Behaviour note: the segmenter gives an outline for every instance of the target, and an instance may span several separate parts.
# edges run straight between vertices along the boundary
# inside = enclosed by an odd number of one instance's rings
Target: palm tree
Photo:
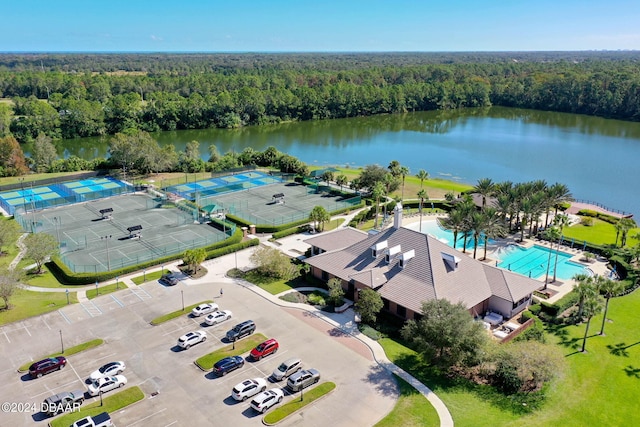
[[[380,199],[385,193],[385,188],[382,182],[376,182],[372,190],[372,196],[375,200],[376,206],[376,211],[374,225],[374,229],[378,229],[378,221],[379,211]]]
[[[400,174],[402,179],[402,194],[401,192],[402,201],[404,201],[404,194],[405,180],[406,176],[410,173],[410,169],[406,166],[400,166],[399,171]]]
[[[618,222],[620,223],[621,241],[621,245],[619,246],[623,247],[626,245],[628,232],[637,226],[634,220],[630,218],[621,218]]]
[[[558,210],[561,204],[572,201],[573,197],[566,184],[556,183],[548,187],[548,200],[549,206],[555,208],[554,214],[557,215]],[[545,225],[546,227],[548,224],[548,220]]]
[[[398,160],[392,160],[389,164],[387,168],[394,177],[400,176],[400,168],[401,166]]]
[[[419,198],[419,206],[420,222],[420,226],[419,230],[422,231],[422,221],[423,207],[423,203],[425,198],[428,199],[428,196],[425,190],[421,188],[417,194]]]
[[[484,251],[483,260],[486,260],[488,239],[494,239],[499,237],[503,237],[506,233],[504,226],[504,220],[500,216],[496,208],[490,207],[486,207],[482,212],[485,217],[485,226],[484,231],[485,235],[484,244]]]
[[[309,220],[313,221],[314,227],[317,231],[323,231],[325,222],[330,221],[330,216],[324,207],[320,206],[315,206],[312,210],[309,215]]]
[[[573,276],[573,280],[577,282],[576,287],[575,285],[574,290],[577,294],[579,298],[578,303],[578,312],[576,316],[579,318],[583,315],[585,301],[590,297],[594,297],[598,293],[594,278],[592,276],[582,273],[580,273]]]
[[[554,274],[552,282],[553,284],[556,280],[556,277],[558,257],[559,247],[561,241],[563,237],[563,228],[569,224],[569,217],[564,214],[554,216],[554,225],[558,228],[560,232],[560,236],[558,239],[556,246],[556,253],[554,267]]]
[[[522,215],[520,222],[520,227],[521,231],[520,236],[521,243],[524,239],[524,231],[529,221],[529,219],[532,215],[533,209],[533,204],[530,198],[526,198],[520,202],[520,208]]]
[[[346,176],[342,174],[336,177],[336,184],[339,185],[341,193],[343,189],[344,184],[345,186],[348,180]]]
[[[611,279],[598,276],[598,285],[600,292],[604,295],[605,301],[604,315],[601,327],[600,335],[604,335],[604,330],[606,318],[607,315],[609,302],[611,298],[619,295],[624,291],[624,286],[622,282],[611,280]]]
[[[485,229],[486,219],[482,212],[477,211],[473,211],[469,218],[469,226],[470,232],[473,238],[473,258],[476,259],[477,249],[479,241]]]
[[[587,320],[584,337],[583,336],[582,352],[585,352],[586,345],[586,341],[590,324],[592,317],[601,311],[602,307],[600,299],[598,295],[587,297],[584,302],[584,314],[587,318]]]
[[[439,218],[438,222],[440,226],[452,232],[453,234],[453,247],[455,250],[457,243],[458,239],[458,235],[463,229],[463,225],[466,220],[466,214],[462,210],[456,209],[452,209],[446,218]]]
[[[421,188],[423,188],[423,182],[429,178],[429,175],[427,171],[423,169],[420,169],[416,176],[420,181]]]
[[[544,236],[550,243],[549,253],[545,279],[543,291],[547,289],[550,267],[551,261],[551,257],[553,250],[553,243],[560,238],[561,234],[559,228],[554,226],[546,228],[544,232]]]
[[[486,207],[486,199],[494,194],[495,190],[495,185],[490,178],[484,178],[479,180],[471,192],[479,194],[482,196],[482,208]]]

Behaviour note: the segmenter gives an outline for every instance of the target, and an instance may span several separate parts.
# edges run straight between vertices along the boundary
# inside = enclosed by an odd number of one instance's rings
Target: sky
[[[460,51],[554,51],[577,50],[640,50],[640,1],[614,0],[370,0],[248,0],[242,1],[200,0],[111,0],[107,1],[67,0],[20,0],[7,2],[1,9],[3,18],[0,25],[0,52],[349,52],[414,51],[437,52]]]

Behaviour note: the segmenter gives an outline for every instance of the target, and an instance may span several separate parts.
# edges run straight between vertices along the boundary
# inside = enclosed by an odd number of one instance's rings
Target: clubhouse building
[[[531,301],[533,291],[542,287],[540,282],[524,276],[486,264],[461,253],[436,239],[420,232],[401,227],[402,219],[402,207],[399,203],[394,210],[394,226],[375,234],[370,234],[351,228],[346,228],[313,237],[305,240],[311,247],[312,255],[305,260],[311,267],[312,274],[325,282],[334,277],[340,279],[347,298],[357,302],[359,290],[369,288],[379,293],[383,300],[385,310],[406,320],[420,318],[422,302],[434,299],[446,299],[453,303],[461,302],[474,317],[482,317],[488,312],[498,313],[507,319],[524,310]]]

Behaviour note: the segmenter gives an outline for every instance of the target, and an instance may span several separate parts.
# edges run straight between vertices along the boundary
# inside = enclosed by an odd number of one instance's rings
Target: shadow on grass
[[[618,356],[629,357],[629,352],[627,351],[629,348],[634,346],[640,344],[640,341],[639,341],[632,344],[626,345],[624,342],[613,345],[607,345],[607,347],[612,355]]]
[[[628,377],[634,377],[640,379],[640,368],[635,368],[631,365],[628,366],[624,368],[624,370]]]
[[[436,393],[443,392],[452,394],[459,393],[467,393],[475,395],[478,399],[488,402],[493,406],[503,411],[508,411],[516,415],[523,415],[531,413],[540,408],[545,400],[545,390],[535,393],[519,393],[511,395],[504,395],[488,384],[478,384],[465,378],[445,373],[434,367],[427,365],[418,355],[402,355],[395,360],[395,364],[413,376]]]

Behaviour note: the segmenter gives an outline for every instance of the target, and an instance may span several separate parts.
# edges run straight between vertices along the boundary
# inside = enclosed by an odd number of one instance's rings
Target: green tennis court
[[[30,212],[17,218],[27,231],[47,233],[55,237],[61,244],[61,259],[75,273],[109,271],[170,255],[181,253],[188,249],[206,246],[225,239],[233,231],[228,229],[226,234],[206,224],[195,223],[192,215],[179,209],[159,207],[160,202],[146,195],[137,194],[114,197],[35,212]],[[130,237],[136,234],[127,229],[141,226],[140,237]],[[106,215],[99,211],[109,209],[114,209]]]

